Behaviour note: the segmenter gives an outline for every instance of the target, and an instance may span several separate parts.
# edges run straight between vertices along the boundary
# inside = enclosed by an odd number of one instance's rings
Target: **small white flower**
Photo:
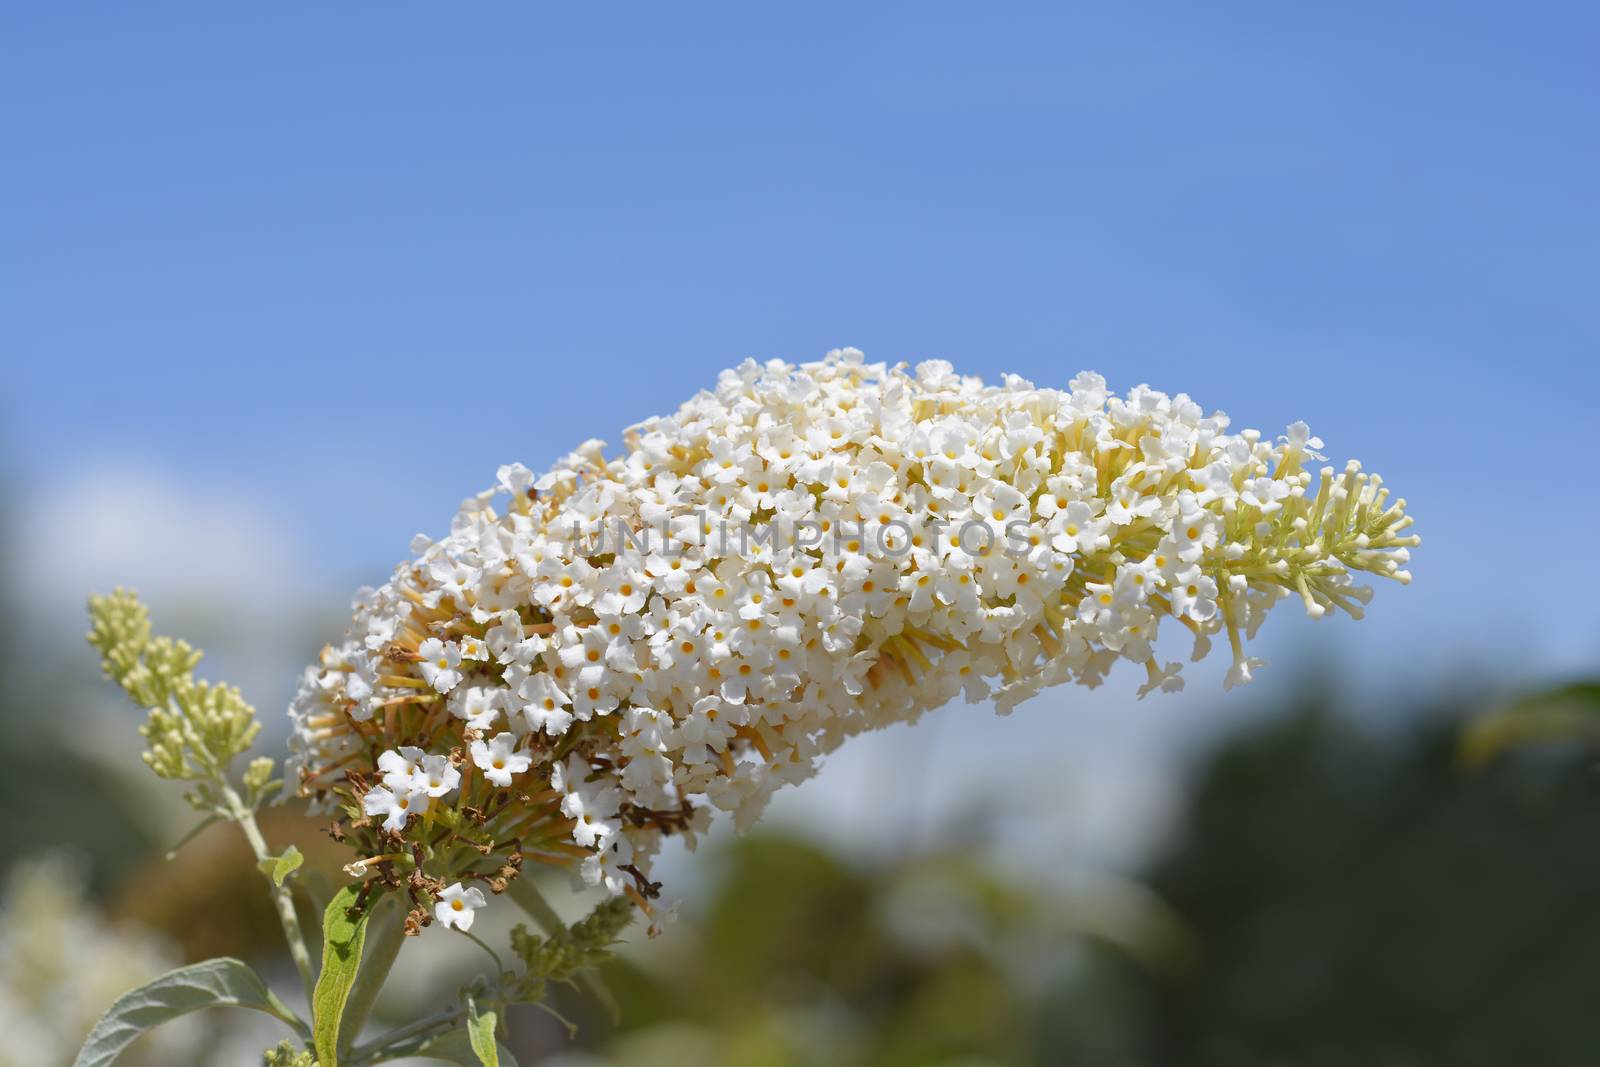
[[[1254,671],[1266,666],[1266,661],[1258,658],[1246,657],[1234,661],[1227,673],[1224,682],[1224,690],[1229,690],[1252,681]]]
[[[1217,613],[1217,589],[1215,581],[1202,573],[1198,566],[1190,566],[1177,571],[1171,578],[1166,592],[1174,615],[1201,623],[1209,622]]]
[[[423,758],[421,770],[412,778],[416,787],[432,798],[440,798],[455,790],[460,783],[461,773],[451,764],[448,756],[440,754],[431,754]]]
[[[507,691],[498,687],[484,686],[458,686],[449,696],[450,711],[456,718],[464,720],[469,728],[481,732],[487,732],[500,716]]]
[[[574,753],[564,765],[558,764],[553,770],[552,787],[565,793],[562,802],[562,813],[577,822],[573,834],[574,841],[585,847],[603,845],[619,832],[620,826],[613,821],[617,815],[622,794],[604,778],[594,782],[586,781],[592,768]]]
[[[610,893],[615,894],[622,892],[625,886],[632,883],[631,876],[620,868],[633,864],[634,858],[633,848],[625,836],[618,835],[596,853],[584,859],[580,869],[580,875],[586,884],[592,886],[603,884]]]
[[[1246,481],[1240,494],[1240,499],[1252,506],[1257,508],[1265,515],[1270,515],[1279,509],[1280,502],[1291,493],[1289,483],[1269,477],[1258,477]]]
[[[503,731],[487,743],[480,740],[472,742],[471,755],[475,766],[482,770],[486,780],[500,787],[510,787],[514,775],[526,772],[532,764],[532,759],[527,754],[515,751],[517,736]]]
[[[1090,503],[1082,501],[1072,501],[1053,515],[1049,524],[1049,529],[1052,535],[1051,546],[1062,553],[1074,553],[1091,549],[1099,543],[1103,536],[1103,524],[1095,518],[1095,509]]]
[[[1288,427],[1288,433],[1279,439],[1286,445],[1286,450],[1289,454],[1297,457],[1301,455],[1320,461],[1326,458],[1318,450],[1324,447],[1323,440],[1311,434],[1308,424],[1303,421],[1297,421]]]
[[[462,883],[458,882],[441,891],[435,905],[435,915],[439,923],[445,927],[458,929],[464,932],[469,931],[474,924],[476,912],[487,904],[483,891],[475,887],[465,888]]]
[[[559,687],[549,673],[542,672],[528,677],[517,689],[517,696],[524,701],[523,716],[530,730],[536,733],[543,732],[551,736],[559,736],[565,733],[572,723],[574,718],[568,697]]]
[[[519,497],[529,492],[533,485],[534,477],[531,471],[519,462],[500,466],[497,471],[497,487],[515,497]]]
[[[449,693],[461,680],[462,676],[459,670],[461,655],[455,644],[444,642],[437,638],[430,638],[420,643],[417,651],[421,658],[419,665],[425,680],[439,693]]]
[[[1137,695],[1142,698],[1159,689],[1164,692],[1176,692],[1183,690],[1184,680],[1181,675],[1181,664],[1176,662],[1167,663],[1164,667],[1159,665],[1152,659],[1147,661],[1148,680],[1139,688]]]
[[[389,790],[397,792],[409,792],[415,789],[414,781],[422,769],[425,754],[422,749],[412,746],[404,746],[397,750],[386,751],[379,756],[376,766],[382,774],[382,782]]]
[[[385,787],[379,786],[369,790],[363,803],[363,810],[367,816],[383,816],[383,829],[395,832],[403,831],[410,815],[425,813],[429,804],[429,796],[426,791],[418,790],[397,793]]]

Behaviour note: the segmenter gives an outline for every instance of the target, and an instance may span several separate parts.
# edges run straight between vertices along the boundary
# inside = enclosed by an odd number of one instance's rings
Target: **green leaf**
[[[261,860],[258,865],[264,874],[271,878],[276,886],[281,886],[286,878],[300,867],[304,861],[304,857],[297,847],[291,844],[282,855]]]
[[[406,909],[399,894],[389,893],[370,905],[363,957],[356,980],[346,1001],[341,1029],[344,1033],[340,1044],[346,1051],[358,1036],[388,977],[406,939],[403,925]]]
[[[509,884],[505,894],[521,907],[545,932],[546,936],[554,936],[567,930],[567,925],[544,898],[530,877],[523,876],[513,879]],[[578,986],[601,1003],[614,1024],[621,1021],[620,1005],[600,974],[591,968],[579,972],[574,979]]]
[[[433,1039],[409,1054],[455,1064],[459,1067],[480,1067],[485,1063],[498,1063],[499,1067],[519,1067],[513,1054],[502,1045],[497,1044],[493,1046],[496,1059],[484,1060],[477,1052],[467,1031],[457,1030]]]
[[[268,988],[257,974],[238,959],[218,958],[174,970],[120,997],[96,1024],[74,1062],[74,1067],[108,1067],[138,1037],[153,1027],[187,1013],[211,1007],[228,1006],[249,1008],[275,1016],[305,1037],[307,1027]]]
[[[469,997],[467,1002],[468,1010],[467,1033],[471,1048],[483,1067],[500,1067],[495,1036],[497,1018],[495,1012],[479,1013],[473,1000]]]
[[[314,1047],[321,1067],[337,1067],[337,1051],[341,1019],[347,999],[359,969],[370,908],[353,918],[347,914],[358,899],[358,888],[351,886],[341,890],[329,904],[324,915],[322,967],[313,995],[312,1006]]]

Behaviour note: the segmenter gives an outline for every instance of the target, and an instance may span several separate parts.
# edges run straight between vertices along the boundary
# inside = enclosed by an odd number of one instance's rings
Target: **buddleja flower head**
[[[419,858],[450,856],[450,881],[480,877],[497,890],[527,857],[558,865],[643,905],[658,891],[647,871],[664,835],[698,831],[714,807],[749,825],[777,787],[809,777],[821,756],[855,733],[906,719],[960,695],[1008,709],[1047,686],[1071,681],[1094,686],[1123,659],[1145,671],[1143,692],[1181,687],[1180,664],[1156,657],[1158,630],[1182,626],[1200,659],[1221,634],[1233,656],[1227,686],[1247,681],[1262,664],[1243,650],[1275,602],[1296,597],[1313,616],[1337,609],[1358,617],[1370,595],[1355,571],[1408,581],[1405,506],[1356,464],[1310,473],[1322,443],[1298,423],[1274,441],[1146,386],[1114,398],[1099,375],[1080,373],[1066,390],[1040,389],[1016,377],[991,387],[940,362],[886,368],[848,349],[806,365],[744,363],[677,411],[630,428],[617,454],[591,440],[537,479],[520,464],[501,468],[496,486],[466,501],[443,540],[422,540],[385,586],[358,594],[353,631],[308,671],[291,711],[302,793],[345,809],[345,832],[367,858],[351,868],[396,883]],[[406,877],[436,898],[446,886],[417,870]]]

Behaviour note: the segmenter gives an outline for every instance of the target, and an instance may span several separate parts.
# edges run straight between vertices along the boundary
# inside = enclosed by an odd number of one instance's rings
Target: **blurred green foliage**
[[[977,860],[946,853],[868,870],[853,867],[811,844],[762,835],[740,841],[721,856],[714,892],[686,922],[693,950],[611,975],[627,1031],[607,1045],[609,1057],[622,1064],[696,1063],[709,1067],[900,1065],[1031,1062],[1037,1012],[1005,946],[1007,934],[1051,925],[1042,913],[1048,905],[989,877]],[[944,926],[929,933],[907,928],[905,909],[918,907],[944,916]]]
[[[77,701],[78,681],[94,678],[92,660],[74,647],[40,648],[40,635],[23,631],[24,614],[19,608],[8,567],[0,566],[0,688],[0,751],[9,757],[0,779],[0,879],[18,865],[66,845],[93,859],[89,875],[94,890],[103,894],[156,847],[138,818],[129,781],[138,765],[107,769],[95,756],[91,740],[103,726],[96,715]],[[9,559],[6,529],[0,525],[0,559]]]
[[[1600,1057],[1600,934],[1599,785],[1592,752],[1578,746],[1511,753],[1474,767],[1459,759],[1460,719],[1450,708],[1410,715],[1381,734],[1362,733],[1327,708],[1310,707],[1229,742],[1209,762],[1196,789],[1181,844],[1149,873],[1150,882],[1194,930],[1203,947],[1197,965],[1169,982],[1131,981],[1114,962],[1068,997],[1107,1001],[1106,983],[1121,985],[1101,1023],[1124,1032],[1122,1057],[1078,1057],[1080,1034],[1060,1034],[1062,1062],[1197,1067],[1342,1067],[1349,1064],[1486,1066],[1592,1064]]]
[[[1600,681],[1575,683],[1526,695],[1488,713],[1476,717],[1461,734],[1460,757],[1470,766],[1482,766],[1508,750],[1533,745],[1561,745],[1600,746]]]
[[[713,892],[682,924],[682,941],[648,949],[608,975],[624,1006],[621,1030],[591,1019],[579,1039],[586,1051],[558,1062],[646,1067],[894,1067],[1079,1064],[1095,1067],[1508,1067],[1576,1067],[1600,1061],[1600,849],[1600,784],[1592,751],[1580,745],[1536,746],[1468,762],[1460,749],[1473,727],[1461,708],[1395,709],[1382,729],[1362,730],[1327,706],[1308,704],[1228,739],[1200,767],[1179,841],[1147,871],[1148,883],[1176,916],[1151,903],[1112,937],[1095,902],[1001,879],[972,848],[855,867],[810,844],[766,835],[735,842],[718,860]],[[1518,704],[1546,708],[1551,693]]]

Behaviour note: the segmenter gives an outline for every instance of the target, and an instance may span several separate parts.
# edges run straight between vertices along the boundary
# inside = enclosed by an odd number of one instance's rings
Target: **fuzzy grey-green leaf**
[[[475,1004],[469,997],[467,1030],[468,1038],[472,1050],[483,1067],[499,1067],[499,1060],[495,1035],[497,1019],[494,1012],[479,1013]]]
[[[245,1007],[274,1016],[304,1035],[305,1026],[268,988],[259,976],[240,960],[219,957],[171,971],[120,997],[96,1024],[74,1062],[74,1067],[109,1067],[130,1044],[149,1029],[187,1013],[211,1007]]]

